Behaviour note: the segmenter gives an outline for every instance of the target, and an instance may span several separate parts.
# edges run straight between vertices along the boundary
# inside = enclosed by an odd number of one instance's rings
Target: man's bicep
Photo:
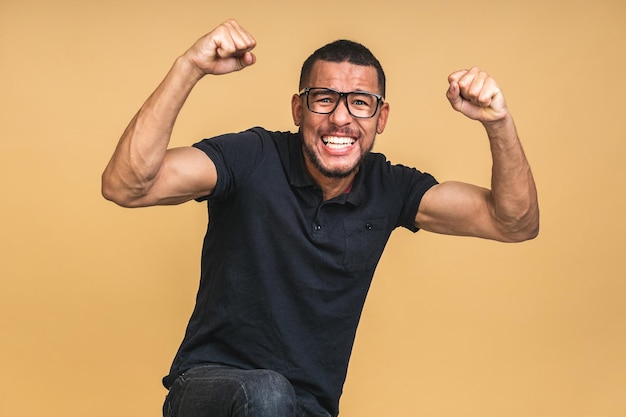
[[[492,213],[492,208],[489,202],[490,193],[488,189],[469,184],[458,182],[445,182],[432,187],[423,195],[415,220],[416,227],[425,230],[436,233],[463,236],[470,236],[501,240]]]
[[[142,206],[161,205],[170,205],[179,204],[194,199],[209,195],[214,191],[217,181],[217,172],[214,164],[205,152],[193,147],[170,148],[166,154],[161,168],[148,194],[137,204]]]

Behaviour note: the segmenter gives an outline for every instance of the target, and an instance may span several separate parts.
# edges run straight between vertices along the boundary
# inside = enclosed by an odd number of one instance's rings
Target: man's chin
[[[357,171],[355,170],[357,169],[353,169],[348,171],[342,170],[320,170],[320,172],[324,177],[332,179],[343,179],[348,177]]]
[[[331,167],[326,166],[322,164],[317,161],[313,161],[313,165],[316,170],[325,177],[333,179],[341,179],[346,178],[352,175],[357,172],[360,164],[360,161],[351,166]]]

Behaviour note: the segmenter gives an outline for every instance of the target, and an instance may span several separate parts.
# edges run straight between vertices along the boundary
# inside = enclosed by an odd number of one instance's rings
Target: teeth
[[[353,138],[345,137],[325,137],[324,136],[323,141],[328,147],[335,148],[340,148],[349,146],[353,145],[355,141]]]

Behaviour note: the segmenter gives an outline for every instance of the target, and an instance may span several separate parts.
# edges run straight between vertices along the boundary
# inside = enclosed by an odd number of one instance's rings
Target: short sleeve
[[[262,136],[256,131],[252,129],[243,132],[226,134],[202,140],[192,146],[206,153],[216,167],[217,173],[217,182],[216,187],[212,194],[197,199],[197,201],[212,200],[222,200],[233,194],[240,183],[252,174],[259,162],[263,157],[266,145]]]
[[[392,173],[391,178],[399,193],[403,203],[397,225],[405,228],[416,233],[419,229],[415,226],[415,220],[422,198],[426,192],[439,182],[430,174],[402,165],[392,165],[390,168]]]

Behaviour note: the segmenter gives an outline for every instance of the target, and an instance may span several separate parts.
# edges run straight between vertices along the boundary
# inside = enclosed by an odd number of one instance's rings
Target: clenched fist
[[[485,72],[476,67],[466,70],[460,70],[450,74],[448,78],[449,86],[446,95],[453,108],[471,119],[480,121],[486,123],[498,121],[503,119],[508,115],[508,111],[504,97],[495,80]]]
[[[242,27],[236,21],[231,19],[225,22],[197,41],[184,55],[191,62],[204,74],[215,74],[213,75],[225,74],[240,70],[255,63],[257,57],[250,51],[256,46],[256,42],[252,36]]]

